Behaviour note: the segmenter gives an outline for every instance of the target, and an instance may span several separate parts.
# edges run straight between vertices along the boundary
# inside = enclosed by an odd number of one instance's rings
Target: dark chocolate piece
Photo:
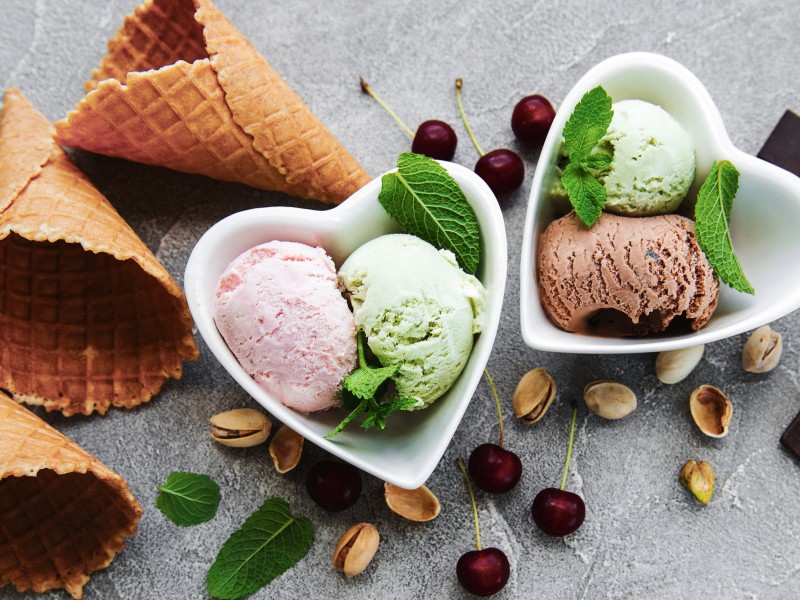
[[[781,444],[790,452],[800,459],[800,412],[798,414],[784,432],[780,439]]]
[[[759,152],[758,157],[800,176],[800,116],[791,110],[787,110],[782,117]]]

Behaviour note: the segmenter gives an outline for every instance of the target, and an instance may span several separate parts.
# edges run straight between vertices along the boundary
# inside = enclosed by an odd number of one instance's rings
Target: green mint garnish
[[[708,176],[700,188],[695,208],[695,226],[697,239],[711,266],[725,284],[739,291],[754,295],[755,290],[746,277],[734,252],[729,228],[733,201],[738,190],[739,172],[730,161],[724,160],[719,163],[715,161]]]
[[[206,577],[207,588],[211,598],[231,600],[249,595],[266,585],[294,565],[307,554],[313,539],[313,526],[309,518],[293,518],[287,501],[274,497],[266,500],[260,508],[246,519],[242,526],[224,543]]]
[[[358,336],[358,345],[359,367],[351,374],[344,378],[343,391],[352,395],[358,402],[354,407],[352,399],[343,402],[343,406],[352,410],[339,425],[327,435],[326,439],[332,438],[363,413],[367,414],[361,425],[366,430],[374,427],[385,428],[386,420],[391,413],[400,410],[408,410],[417,404],[417,400],[406,398],[381,401],[376,398],[380,387],[400,369],[400,364],[377,368],[369,366],[366,360],[364,347],[365,343],[365,333],[359,329]]]
[[[565,152],[569,161],[563,171],[561,180],[576,214],[586,226],[591,227],[600,216],[606,201],[605,189],[592,171],[601,172],[610,165],[612,158],[605,152],[591,152],[606,133],[613,117],[612,100],[600,85],[585,94],[575,108],[563,130]]]
[[[480,239],[478,223],[475,214],[457,183],[438,162],[425,156],[412,153],[403,153],[398,158],[398,171],[383,175],[381,192],[377,198],[384,208],[400,225],[405,232],[417,236],[437,247],[453,251],[462,270],[470,274],[475,274],[480,260]]]
[[[210,520],[215,516],[220,500],[220,488],[208,475],[183,472],[171,472],[162,486],[158,486],[159,493],[156,499],[156,505],[158,509],[177,525],[182,526],[196,525]]]

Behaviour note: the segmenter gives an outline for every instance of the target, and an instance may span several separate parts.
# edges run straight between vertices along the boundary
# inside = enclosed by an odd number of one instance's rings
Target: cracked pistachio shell
[[[682,485],[692,492],[692,493],[702,504],[707,505],[713,496],[714,491],[715,477],[714,472],[710,464],[705,461],[688,460],[683,467],[680,473],[679,480]]]
[[[556,385],[551,375],[543,368],[536,368],[526,373],[521,379],[514,393],[512,404],[515,417],[529,425],[535,423],[541,419],[550,407],[556,395]]]
[[[703,433],[714,438],[721,438],[727,436],[732,415],[732,404],[729,398],[718,388],[708,385],[704,385],[695,389],[690,396],[690,409],[693,420]]]
[[[359,574],[366,569],[376,553],[379,543],[379,534],[377,529],[374,525],[367,523],[358,523],[346,531],[339,540],[333,553],[332,561],[335,568],[349,578]]]
[[[753,373],[764,373],[772,370],[778,365],[782,352],[782,338],[780,333],[774,331],[766,325],[755,330],[744,345],[742,356],[742,365],[745,371]]]
[[[431,521],[439,515],[441,506],[437,498],[425,485],[413,490],[403,489],[387,482],[385,486],[385,499],[388,506],[395,513],[409,520],[419,522]]]
[[[635,393],[628,387],[622,384],[606,380],[599,380],[588,383],[584,389],[584,399],[587,406],[594,413],[603,418],[613,420],[624,418],[637,408],[637,399]]]
[[[209,419],[212,426],[211,438],[224,445],[234,447],[252,447],[265,442],[269,436],[272,424],[265,414],[255,409],[244,408],[231,410],[213,416]]]
[[[702,358],[704,351],[704,344],[690,347],[677,350],[662,352],[658,354],[655,365],[656,375],[661,382],[667,384],[674,384],[679,382],[686,378],[696,367]]]
[[[286,425],[282,425],[270,442],[269,449],[269,453],[272,458],[276,469],[279,473],[283,474],[295,468],[299,462],[302,454],[304,438]]]

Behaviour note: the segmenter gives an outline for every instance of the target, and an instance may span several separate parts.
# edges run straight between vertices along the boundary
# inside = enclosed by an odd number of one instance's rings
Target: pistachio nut
[[[548,410],[556,395],[556,383],[545,368],[536,368],[526,373],[521,379],[513,395],[512,405],[515,417],[522,420],[526,424],[530,425],[540,420]]]
[[[385,486],[385,499],[388,506],[395,513],[411,521],[422,522],[431,521],[439,515],[441,506],[437,498],[425,485],[413,490],[403,489],[387,482]]]
[[[745,371],[753,373],[764,373],[770,371],[776,367],[780,360],[782,352],[782,338],[780,333],[774,331],[766,325],[755,330],[744,345],[742,356],[742,365]]]
[[[635,393],[628,387],[622,384],[606,380],[597,380],[586,385],[584,389],[584,400],[589,409],[600,417],[611,420],[621,419],[633,412],[637,406],[637,399]]]
[[[379,543],[379,534],[377,529],[374,525],[367,523],[358,523],[347,530],[339,540],[334,550],[332,560],[333,564],[338,571],[343,572],[346,577],[352,577],[364,571],[371,561],[377,551]]]
[[[708,385],[704,385],[695,389],[690,396],[690,409],[693,420],[701,431],[710,437],[721,438],[727,435],[732,415],[732,404],[729,398],[718,388]]]
[[[704,345],[699,345],[671,351],[667,351],[659,353],[656,359],[655,368],[657,378],[663,383],[668,384],[674,384],[679,382],[686,378],[695,368],[699,363],[702,358],[704,351]]]
[[[227,411],[213,416],[209,419],[212,426],[211,436],[214,440],[226,446],[239,447],[252,447],[265,442],[269,436],[272,424],[265,414],[255,409],[245,408]]]
[[[705,461],[688,460],[683,467],[680,473],[679,480],[681,484],[693,493],[693,494],[702,504],[707,505],[713,496],[715,479],[714,471],[709,463]]]
[[[301,457],[304,442],[304,438],[286,425],[282,425],[270,442],[269,447],[269,453],[273,460],[276,470],[282,474],[286,473],[296,467]]]

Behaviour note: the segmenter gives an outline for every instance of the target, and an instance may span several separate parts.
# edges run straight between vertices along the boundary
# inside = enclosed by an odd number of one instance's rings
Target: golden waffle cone
[[[124,537],[134,535],[142,510],[123,479],[77,445],[5,395],[0,392],[0,588],[13,583],[19,591],[33,590],[40,592],[62,587],[76,599],[82,598],[82,589],[93,572],[108,566],[125,545]]]
[[[122,158],[208,176],[330,203],[339,203],[369,181],[368,175],[240,32],[207,0],[148,0],[127,17],[115,38],[109,42],[109,52],[86,86],[88,94],[65,119],[56,123],[57,139],[62,144]]]
[[[105,413],[110,405],[130,408],[150,399],[169,377],[181,378],[183,360],[199,356],[191,331],[192,321],[182,290],[119,214],[52,140],[52,126],[17,89],[7,91],[0,126],[0,240],[0,387],[9,390],[17,400],[72,414]]]

